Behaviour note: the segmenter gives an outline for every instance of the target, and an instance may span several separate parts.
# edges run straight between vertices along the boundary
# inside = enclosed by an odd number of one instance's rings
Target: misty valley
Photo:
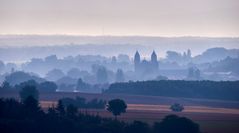
[[[0,0],[0,133],[239,133],[239,4],[239,0],[106,0]]]
[[[190,133],[213,132],[221,133],[228,131],[228,127],[231,127],[230,133],[238,132],[239,116],[239,49],[229,49],[221,47],[209,48],[197,55],[193,54],[190,49],[186,49],[182,52],[169,50],[164,53],[159,53],[156,47],[149,52],[139,48],[138,45],[112,45],[108,47],[117,48],[121,47],[123,52],[128,48],[135,50],[117,54],[107,53],[107,45],[90,45],[86,47],[83,45],[62,45],[64,46],[22,47],[8,47],[0,48],[2,60],[0,62],[0,108],[0,128],[1,132],[11,133],[20,132],[58,132],[111,133],[173,133],[176,131],[182,131],[182,133]],[[98,49],[101,51],[106,48],[105,54],[87,54],[81,51],[88,51],[91,49]],[[221,125],[221,129],[211,125]],[[67,54],[63,54],[65,49]]]

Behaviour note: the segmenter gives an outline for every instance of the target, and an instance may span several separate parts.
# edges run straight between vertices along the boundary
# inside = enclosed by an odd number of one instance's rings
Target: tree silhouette
[[[91,87],[91,85],[87,83],[86,83],[80,78],[79,78],[76,85],[76,89],[81,90],[85,90],[83,91],[90,89]]]
[[[12,89],[12,86],[6,81],[5,80],[2,84],[2,88],[3,90],[7,90]]]
[[[124,74],[122,69],[118,69],[116,73],[116,82],[124,82]]]
[[[0,60],[0,75],[4,70],[5,66],[4,62]]]
[[[172,105],[171,105],[170,109],[173,111],[178,112],[180,112],[184,110],[184,109],[183,105],[179,104],[180,103],[176,103]]]
[[[109,101],[107,106],[107,110],[112,113],[115,117],[116,120],[118,118],[116,117],[122,113],[125,113],[126,111],[127,105],[123,100],[119,99],[114,99],[110,101]]]
[[[41,109],[39,106],[38,100],[37,100],[32,96],[28,96],[23,102],[23,107],[24,105],[25,112],[27,116],[33,117],[37,116],[38,112],[39,113]]]
[[[19,92],[22,103],[23,102],[30,96],[31,96],[36,100],[38,100],[39,96],[39,93],[35,86],[26,85],[26,86],[22,88],[20,92]]]
[[[58,69],[54,69],[50,71],[46,74],[46,79],[51,81],[55,81],[65,76],[65,75],[62,70]]]
[[[55,116],[57,114],[56,109],[54,106],[53,104],[53,106],[48,108],[48,114],[52,116]]]
[[[127,126],[126,127],[126,131],[124,132],[129,133],[149,133],[150,129],[149,125],[146,123],[139,121],[134,121],[133,123]]]
[[[78,108],[71,104],[67,106],[66,109],[66,113],[69,117],[73,117],[77,114],[78,110]]]
[[[187,118],[183,117],[179,117],[175,115],[168,115],[160,122],[156,122],[154,125],[154,131],[157,133],[200,133],[199,125],[195,123],[191,120]]]
[[[65,108],[63,104],[62,100],[58,100],[58,103],[56,109],[59,113],[61,115],[65,115]]]
[[[104,67],[99,67],[96,73],[96,76],[98,83],[102,84],[107,82],[108,81],[108,77],[106,68]]]
[[[54,82],[46,81],[41,83],[40,83],[38,87],[39,91],[53,92],[55,92],[57,90],[57,86]]]

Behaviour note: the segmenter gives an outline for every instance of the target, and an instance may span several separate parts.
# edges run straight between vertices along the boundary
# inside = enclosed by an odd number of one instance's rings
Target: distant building
[[[151,55],[151,60],[149,61],[145,60],[145,59],[141,61],[140,55],[138,51],[136,51],[134,58],[134,68],[136,73],[140,74],[145,73],[143,74],[149,73],[158,72],[158,67],[159,67],[156,53],[155,52],[154,50]]]

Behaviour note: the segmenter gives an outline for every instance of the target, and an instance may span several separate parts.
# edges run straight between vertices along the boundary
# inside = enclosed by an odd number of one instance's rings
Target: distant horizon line
[[[158,38],[156,37],[161,38],[239,38],[239,36],[204,36],[194,35],[190,35],[174,36],[170,36],[154,35],[92,35],[76,34],[0,34],[0,36],[64,36],[81,37],[147,37]]]

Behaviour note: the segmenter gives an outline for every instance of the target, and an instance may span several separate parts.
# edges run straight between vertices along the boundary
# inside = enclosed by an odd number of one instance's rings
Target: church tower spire
[[[151,55],[151,62],[157,62],[157,56],[154,50]]]
[[[136,64],[140,63],[140,55],[138,51],[136,51],[134,58],[134,63]]]
[[[136,51],[134,58],[134,65],[135,71],[139,71],[140,67],[140,61],[141,63],[140,55],[138,51]]]
[[[157,56],[154,50],[151,55],[151,67],[153,71],[158,71],[158,63]]]

